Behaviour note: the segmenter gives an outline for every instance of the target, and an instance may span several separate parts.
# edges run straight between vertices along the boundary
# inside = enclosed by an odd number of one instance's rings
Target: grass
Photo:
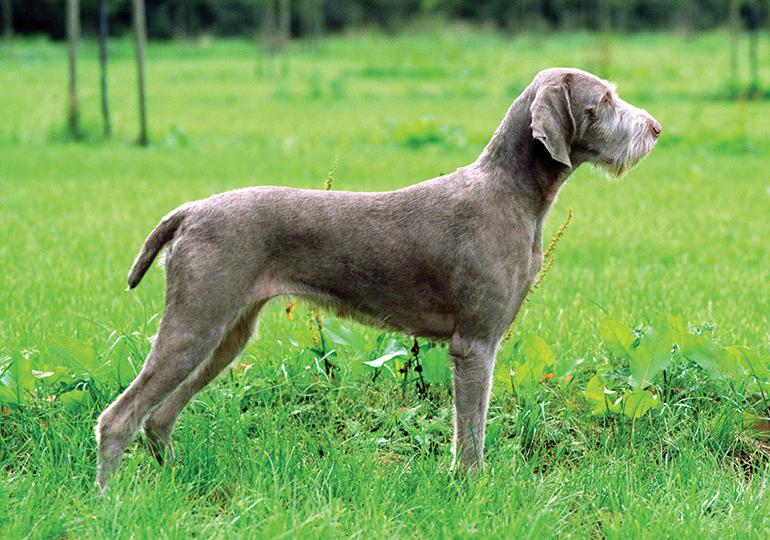
[[[330,381],[314,362],[312,328],[304,305],[290,321],[283,301],[270,305],[262,320],[260,333],[233,370],[213,384],[184,412],[174,436],[176,457],[174,469],[159,469],[140,445],[132,446],[106,497],[100,499],[92,486],[95,456],[92,430],[97,414],[118,392],[119,381],[110,376],[84,404],[31,399],[0,414],[0,537],[402,537],[763,537],[770,524],[769,472],[763,448],[735,429],[730,395],[691,366],[681,365],[676,380],[687,392],[635,422],[589,416],[581,385],[608,360],[595,327],[606,313],[633,326],[670,312],[693,324],[711,323],[720,342],[748,346],[766,356],[770,335],[768,237],[770,103],[720,100],[728,70],[727,36],[719,33],[686,38],[655,33],[610,38],[608,47],[591,34],[505,37],[460,29],[391,37],[369,34],[330,38],[313,48],[297,43],[283,67],[257,55],[248,41],[151,45],[148,70],[151,147],[136,148],[134,77],[130,41],[114,42],[110,68],[114,139],[100,138],[96,44],[84,43],[80,79],[85,140],[72,143],[64,134],[65,48],[45,41],[18,41],[0,61],[0,358],[28,358],[34,368],[81,355],[142,362],[162,308],[163,273],[154,267],[136,291],[124,293],[126,272],[142,241],[161,216],[184,201],[247,185],[274,184],[320,188],[337,154],[334,190],[394,189],[459,167],[475,159],[512,100],[540,68],[574,64],[612,78],[625,99],[654,113],[665,130],[656,151],[621,182],[609,182],[587,166],[577,172],[561,194],[546,230],[550,237],[572,208],[574,213],[547,278],[522,309],[513,335],[537,334],[550,343],[558,358],[584,358],[572,385],[544,384],[535,402],[496,392],[490,414],[488,467],[482,475],[467,480],[448,474],[452,394],[447,380],[432,384],[427,399],[402,390],[396,377],[373,378],[361,362],[372,357],[379,330],[360,329],[364,347],[338,347],[338,374]]]

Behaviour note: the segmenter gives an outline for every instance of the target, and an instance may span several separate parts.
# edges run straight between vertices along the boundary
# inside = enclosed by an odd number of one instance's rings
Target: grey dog
[[[450,340],[449,354],[454,366],[454,419],[453,462],[473,469],[483,460],[486,416],[497,348],[542,265],[542,225],[560,187],[580,163],[589,162],[604,168],[610,175],[620,176],[652,150],[662,127],[650,114],[621,100],[612,85],[583,70],[558,68],[541,71],[512,105],[478,160],[449,174],[392,192],[358,193],[263,187],[236,190],[182,205],[164,217],[146,241],[128,275],[129,288],[135,288],[162,247],[169,244],[166,262],[167,285],[165,309],[155,343],[138,377],[100,416],[96,429],[99,459],[96,484],[103,489],[133,435],[142,426],[157,458],[163,457],[176,419],[188,401],[234,360],[252,335],[258,313],[268,300],[280,295],[300,296],[354,318],[414,335]]]

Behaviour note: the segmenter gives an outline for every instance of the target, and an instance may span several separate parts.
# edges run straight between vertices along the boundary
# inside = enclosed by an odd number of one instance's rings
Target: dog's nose
[[[648,123],[649,127],[655,138],[658,138],[661,132],[661,124],[657,121],[655,119],[649,118]]]

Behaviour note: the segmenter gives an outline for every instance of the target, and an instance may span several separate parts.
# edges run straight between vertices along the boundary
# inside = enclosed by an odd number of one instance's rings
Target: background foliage
[[[671,28],[693,30],[708,29],[723,24],[728,18],[730,0],[481,0],[296,0],[291,3],[293,33],[298,36],[308,32],[303,15],[312,7],[319,6],[322,12],[323,26],[332,30],[344,30],[369,25],[376,25],[393,30],[419,17],[440,15],[446,18],[493,25],[506,30],[559,29],[564,30],[614,28],[620,31]],[[149,37],[163,39],[207,33],[222,36],[253,36],[258,30],[266,0],[146,0]],[[16,31],[22,33],[45,33],[56,38],[64,37],[65,3],[61,0],[10,0],[13,4]],[[121,35],[131,28],[131,0],[110,0],[110,20],[113,35]],[[83,30],[89,34],[96,35],[99,0],[81,0]],[[756,7],[764,12],[766,3],[758,2]]]

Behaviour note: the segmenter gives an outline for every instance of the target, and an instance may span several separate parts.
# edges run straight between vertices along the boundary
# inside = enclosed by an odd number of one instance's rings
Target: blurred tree
[[[274,0],[264,0],[262,3],[262,32],[265,50],[271,53],[277,52],[279,48],[278,25],[277,19],[276,4]]]
[[[105,137],[111,137],[111,127],[109,107],[107,66],[108,56],[108,42],[109,0],[100,0],[99,23],[99,45],[100,79],[101,103],[104,133]]]
[[[758,0],[749,0],[744,6],[744,17],[749,33],[749,49],[748,53],[749,73],[749,93],[752,95],[760,91],[759,67],[758,54],[758,30],[760,22],[760,8]]]
[[[13,38],[14,31],[13,30],[13,15],[12,0],[0,0],[1,2],[0,8],[2,9],[3,29],[3,36],[6,42],[10,42]]]
[[[146,109],[145,82],[145,59],[146,37],[146,20],[144,0],[132,0],[133,14],[133,21],[135,41],[137,72],[139,111],[140,130],[139,131],[138,144],[145,147],[148,143]]]
[[[271,2],[275,17],[274,28],[279,29],[281,5],[290,7],[289,25],[296,21],[297,25],[291,28],[298,35],[312,35],[316,25],[309,20],[321,14],[320,23],[332,31],[369,24],[398,30],[411,17],[426,13],[440,13],[443,17],[492,24],[504,29],[530,32],[545,29],[583,29],[599,30],[601,25],[596,12],[597,0],[299,0],[290,4],[285,0],[151,0],[146,2],[148,35],[153,38],[189,37],[204,32],[220,35],[251,35],[257,23],[256,16],[267,11],[267,4]],[[691,31],[725,25],[732,0],[608,0],[607,4],[611,27],[631,31],[684,25]],[[13,4],[13,28],[16,33],[44,32],[58,39],[65,35],[65,3],[61,0],[16,0]],[[111,0],[110,26],[114,36],[131,30],[133,0]],[[97,30],[99,0],[80,0],[84,34],[95,34]],[[0,0],[1,8],[14,0]],[[257,2],[261,5],[259,11],[254,9]]]
[[[188,0],[175,0],[172,4],[171,10],[173,11],[174,38],[180,41],[190,39],[190,20],[191,16],[190,3]]]
[[[599,65],[598,74],[605,78],[611,78],[612,54],[611,38],[610,34],[611,26],[611,17],[610,0],[599,0],[596,4],[596,8],[599,12],[597,16],[599,27],[599,41],[598,52],[599,58],[598,67]]]
[[[324,0],[300,0],[298,7],[298,13],[300,21],[302,35],[306,36],[312,41],[317,40],[325,31]]]
[[[740,79],[738,51],[740,36],[740,0],[730,0],[729,19],[729,24],[731,40],[730,53],[730,57],[731,85],[737,85]]]
[[[79,116],[79,107],[77,89],[77,47],[80,34],[79,19],[79,0],[67,0],[67,14],[66,21],[68,48],[69,80],[68,89],[68,130],[71,137],[76,139],[80,137]]]
[[[279,9],[278,10],[278,23],[279,49],[284,49],[287,45],[290,39],[291,29],[291,4],[290,0],[278,0]]]
[[[276,56],[276,53],[283,52],[286,48],[290,39],[291,31],[291,5],[290,0],[262,0],[262,31],[264,47],[269,56],[274,56],[273,60],[268,58],[266,63],[261,63],[258,69],[264,73],[273,74],[276,70],[284,77],[288,72],[288,55]],[[258,54],[259,59],[263,57]]]

